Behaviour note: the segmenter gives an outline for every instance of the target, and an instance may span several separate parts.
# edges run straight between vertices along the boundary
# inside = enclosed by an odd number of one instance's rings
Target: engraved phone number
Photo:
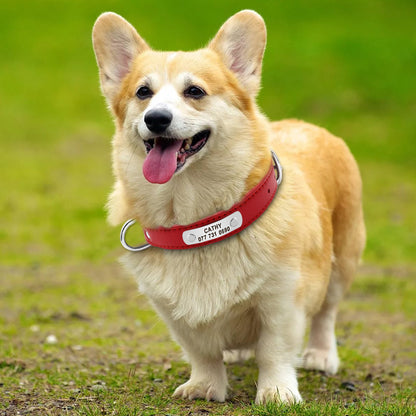
[[[198,237],[198,242],[202,242],[217,238],[221,236],[230,232],[232,227],[228,226],[227,227],[221,228],[217,231],[207,232],[205,234]],[[206,229],[205,228],[204,233]]]

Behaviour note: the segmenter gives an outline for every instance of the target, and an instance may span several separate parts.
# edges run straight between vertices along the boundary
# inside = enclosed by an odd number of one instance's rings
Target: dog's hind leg
[[[336,275],[337,271],[333,269],[326,298],[319,312],[312,318],[309,341],[303,356],[303,368],[312,369],[323,371],[329,374],[334,374],[338,371],[339,361],[337,350],[335,331],[335,326],[337,311],[337,306],[339,301],[343,295],[343,290]]]
[[[254,350],[246,349],[235,349],[233,350],[225,350],[223,353],[223,359],[225,363],[229,364],[243,362],[253,357],[254,357]]]
[[[303,368],[323,371],[329,374],[336,374],[339,364],[335,332],[335,326],[338,304],[351,284],[365,244],[365,229],[361,204],[361,188],[354,189],[349,192],[334,212],[332,220],[333,224],[333,249],[334,255],[330,280],[325,299],[319,312],[312,318],[309,342],[303,356]]]

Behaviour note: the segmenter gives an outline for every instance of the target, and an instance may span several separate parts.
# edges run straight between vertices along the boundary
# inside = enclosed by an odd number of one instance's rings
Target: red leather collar
[[[272,162],[269,171],[256,187],[249,191],[242,200],[234,205],[228,210],[222,211],[201,220],[185,226],[176,225],[170,228],[165,228],[161,227],[154,229],[145,228],[143,233],[148,244],[137,247],[133,247],[127,244],[125,238],[128,228],[134,224],[136,220],[129,220],[123,226],[120,236],[121,243],[123,247],[130,251],[141,251],[152,246],[167,249],[186,249],[199,247],[214,243],[225,239],[240,232],[249,226],[264,213],[272,201],[282,180],[282,170],[276,155],[272,151]],[[277,179],[274,172],[276,170]]]

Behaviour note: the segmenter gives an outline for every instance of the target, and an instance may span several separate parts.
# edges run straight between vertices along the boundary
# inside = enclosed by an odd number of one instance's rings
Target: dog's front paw
[[[286,386],[276,386],[260,389],[258,389],[256,397],[256,404],[265,404],[268,402],[279,402],[291,404],[301,402],[302,398],[297,388],[295,387],[291,388]]]
[[[226,386],[216,386],[211,383],[207,382],[195,382],[191,380],[183,384],[176,389],[172,397],[178,397],[186,399],[193,400],[199,398],[205,399],[208,401],[213,401],[224,402],[226,397]]]
[[[304,353],[303,358],[303,367],[306,369],[312,369],[322,371],[328,374],[334,374],[337,372],[339,365],[339,360],[338,355],[336,349],[328,349],[330,350],[323,349],[311,348],[307,348]]]

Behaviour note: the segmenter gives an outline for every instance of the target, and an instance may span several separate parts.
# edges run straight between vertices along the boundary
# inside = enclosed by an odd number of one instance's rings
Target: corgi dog
[[[113,165],[115,184],[108,202],[109,222],[115,226],[133,218],[146,230],[168,231],[194,223],[232,208],[262,182],[270,170],[273,149],[283,169],[282,181],[274,197],[252,223],[232,235],[206,245],[166,248],[155,246],[139,252],[128,252],[121,260],[137,280],[140,292],[146,294],[191,363],[190,379],[176,389],[174,396],[189,399],[200,398],[222,402],[227,398],[226,362],[244,359],[254,354],[259,369],[256,403],[275,401],[292,403],[301,401],[296,372],[298,366],[334,374],[340,366],[334,329],[338,304],[351,283],[365,244],[365,231],[362,208],[362,184],[357,164],[345,143],[322,128],[297,120],[269,121],[256,106],[266,39],[265,23],[260,15],[250,10],[244,10],[229,18],[205,48],[195,51],[160,52],[152,50],[131,24],[115,13],[103,13],[93,27],[93,44],[99,69],[101,88],[115,121],[115,135],[113,141]],[[200,231],[214,235],[225,219]],[[310,321],[310,337],[302,356],[305,329]],[[201,240],[198,230],[188,238]]]

